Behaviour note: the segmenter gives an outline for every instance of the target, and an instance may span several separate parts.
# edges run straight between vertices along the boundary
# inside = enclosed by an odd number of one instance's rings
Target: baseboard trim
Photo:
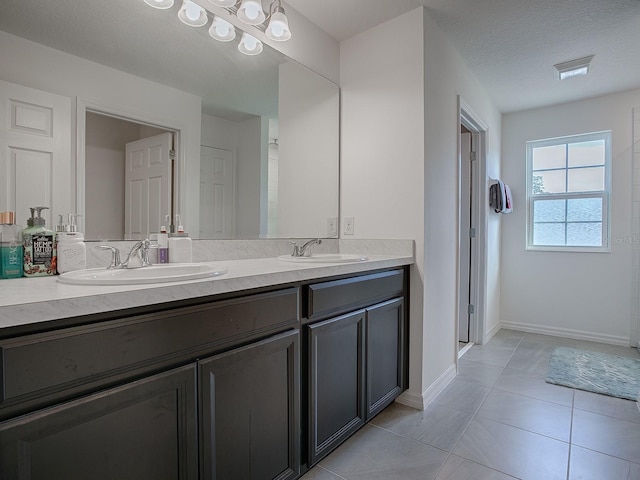
[[[438,394],[442,392],[451,381],[456,378],[457,372],[456,365],[453,364],[433,383],[420,395],[417,395],[408,391],[403,392],[396,400],[398,403],[421,410],[425,410],[428,405],[436,398]]]
[[[603,343],[620,346],[631,346],[629,337],[617,336],[579,330],[551,327],[515,322],[507,322],[503,321],[500,328],[511,329],[531,333],[550,335],[580,340],[590,341]]]
[[[485,344],[489,342],[498,332],[502,326],[499,322],[497,325],[496,325],[490,330],[486,333]]]

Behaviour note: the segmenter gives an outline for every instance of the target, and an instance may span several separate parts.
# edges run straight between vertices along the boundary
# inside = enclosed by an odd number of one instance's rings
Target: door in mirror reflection
[[[234,215],[234,202],[235,166],[233,152],[225,149],[201,146],[200,169],[200,234],[198,238],[213,239],[226,239],[233,238],[235,216]]]
[[[143,239],[148,237],[150,233],[159,232],[161,225],[166,225],[165,217],[173,218],[172,199],[172,165],[173,137],[169,132],[127,143],[125,149],[125,239]]]

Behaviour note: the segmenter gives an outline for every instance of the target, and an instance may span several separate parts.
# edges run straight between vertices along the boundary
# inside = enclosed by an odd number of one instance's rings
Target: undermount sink
[[[277,258],[281,261],[299,263],[342,263],[359,262],[368,260],[368,257],[356,254],[350,254],[328,253],[324,254],[320,253],[307,256],[297,257],[289,255],[282,255]]]
[[[63,273],[58,278],[58,282],[79,285],[119,285],[148,284],[183,281],[219,276],[228,272],[227,267],[198,263],[169,263],[140,268],[120,269],[109,269],[103,268],[79,270]]]

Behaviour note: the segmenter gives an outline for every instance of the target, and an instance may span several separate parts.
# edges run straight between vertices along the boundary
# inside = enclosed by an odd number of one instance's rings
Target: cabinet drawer
[[[229,347],[291,326],[298,323],[298,288],[291,288],[282,290],[196,306],[172,309],[164,312],[137,316],[0,341],[0,364],[1,368],[0,397],[3,402],[21,400],[45,396],[59,391],[99,385],[116,380],[154,370],[206,354],[211,354]]]
[[[402,295],[404,290],[404,270],[395,270],[352,278],[308,285],[306,313],[308,319],[314,319],[346,312],[350,310],[367,306],[394,297]]]

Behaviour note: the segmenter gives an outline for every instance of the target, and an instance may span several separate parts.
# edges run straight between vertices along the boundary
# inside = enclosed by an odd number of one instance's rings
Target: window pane
[[[567,223],[567,245],[572,246],[589,246],[602,247],[602,223]]]
[[[582,198],[580,199],[569,199],[567,206],[567,221],[580,222],[593,221],[602,222],[602,207],[603,205],[602,198]]]
[[[555,170],[551,171],[541,171],[533,173],[533,178],[538,177],[541,179],[532,181],[532,193],[563,193],[566,192],[566,170]],[[537,192],[533,189],[537,189],[540,191]]]
[[[597,191],[604,190],[604,176],[605,174],[604,167],[588,167],[590,168],[568,169],[568,192]]]
[[[556,168],[566,168],[566,144],[557,145],[533,148],[532,151],[533,158],[532,169],[535,170],[551,169]]]
[[[565,200],[535,200],[533,205],[534,211],[534,222],[565,222]]]
[[[569,167],[580,166],[604,165],[605,161],[605,144],[604,140],[595,140],[597,141],[592,141],[568,144],[568,161]]]
[[[565,223],[544,223],[542,224],[534,224],[533,244],[539,246],[565,245]]]

